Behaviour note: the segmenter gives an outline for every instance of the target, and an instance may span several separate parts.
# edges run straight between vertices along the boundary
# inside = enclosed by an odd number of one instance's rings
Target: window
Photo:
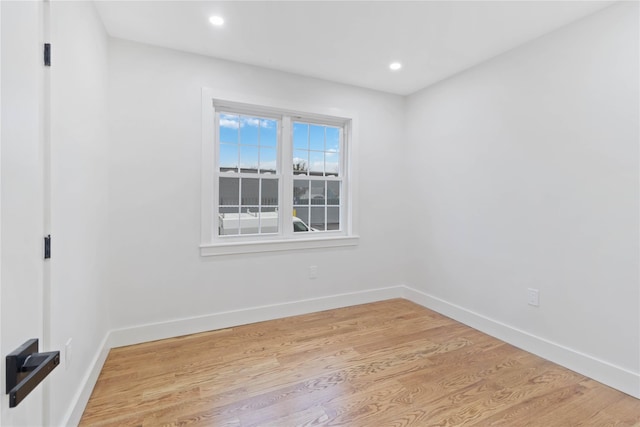
[[[265,234],[278,232],[279,185],[280,179],[277,163],[278,153],[278,130],[281,120],[224,112],[215,114],[217,134],[216,140],[218,149],[217,161],[215,166],[218,179],[218,236],[229,236],[241,234]]]
[[[212,255],[352,245],[357,243],[352,220],[353,207],[351,197],[349,159],[351,153],[353,119],[322,114],[218,100],[205,90],[203,94],[203,218],[201,255]]]
[[[340,210],[341,206],[340,189],[342,181],[341,164],[341,149],[343,137],[343,128],[317,124],[293,121],[293,154],[292,163],[294,179],[293,200],[294,216],[309,224],[314,231],[321,231],[340,230]]]

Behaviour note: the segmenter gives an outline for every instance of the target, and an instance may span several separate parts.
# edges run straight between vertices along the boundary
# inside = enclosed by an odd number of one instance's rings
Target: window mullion
[[[281,172],[281,199],[279,204],[281,208],[279,216],[281,229],[283,236],[290,237],[293,235],[293,218],[293,171],[292,160],[293,156],[292,127],[291,116],[283,116],[282,120],[281,133],[280,156],[279,156]]]
[[[218,215],[220,202],[220,197],[219,178],[220,174],[218,165],[218,161],[220,154],[219,127],[219,119],[220,113],[214,107],[213,112],[214,112],[213,135],[212,135],[215,141],[211,160],[212,164],[211,184],[213,188],[212,208],[214,208],[210,218],[212,223],[211,230],[212,238],[214,239],[218,237],[219,221]]]
[[[348,165],[350,164],[350,150],[346,149],[351,146],[351,141],[347,140],[351,134],[351,123],[347,122],[339,131],[340,137],[340,143],[339,150],[341,154],[339,166],[340,190],[340,219],[341,227],[346,233],[351,234],[353,225],[351,221],[347,220],[352,217],[351,210],[352,208],[350,204],[351,196],[351,169]]]

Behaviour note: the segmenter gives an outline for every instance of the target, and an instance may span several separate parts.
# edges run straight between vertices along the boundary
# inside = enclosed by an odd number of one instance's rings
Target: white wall
[[[410,284],[453,313],[473,312],[479,325],[483,317],[514,330],[539,338],[536,343],[552,342],[560,353],[567,348],[572,356],[564,362],[640,397],[639,162],[639,70],[638,3],[627,2],[613,6],[409,97],[406,117],[411,175],[409,182],[415,202],[411,208],[423,213],[422,224],[411,243],[412,265]],[[540,290],[540,308],[527,306],[526,291],[529,286]],[[599,369],[585,368],[576,360],[583,357],[601,364]]]
[[[403,195],[397,190],[403,181],[396,175],[406,158],[402,152],[404,101],[401,97],[124,41],[112,40],[110,44],[109,71],[110,169],[109,210],[110,262],[109,275],[112,327],[116,329],[260,306],[394,286],[403,282],[404,260],[401,251],[405,237],[397,226],[403,213],[397,210]],[[255,95],[260,98],[281,99],[288,103],[319,106],[358,112],[359,140],[359,218],[360,246],[353,248],[202,258],[199,254],[200,233],[201,87]],[[318,265],[318,278],[312,281],[307,278],[309,265]]]
[[[53,236],[51,265],[50,316],[49,326],[51,346],[62,351],[62,363],[50,380],[50,392],[49,408],[51,425],[61,425],[68,415],[69,403],[73,402],[108,331],[107,280],[108,241],[107,204],[108,190],[107,79],[107,37],[92,2],[77,2],[55,1],[51,3],[51,31],[52,53],[51,83],[51,232]],[[71,362],[66,364],[65,345],[71,337]]]
[[[0,3],[2,11],[1,36],[2,89],[1,98],[2,127],[1,166],[1,253],[2,275],[0,279],[0,305],[1,319],[0,342],[2,391],[0,424],[8,426],[30,426],[42,424],[42,388],[35,389],[19,406],[10,409],[8,396],[5,392],[5,366],[4,357],[29,339],[42,337],[43,268],[42,253],[43,223],[42,184],[42,150],[40,130],[41,114],[41,83],[42,79],[41,16],[40,4],[36,2],[4,2]]]

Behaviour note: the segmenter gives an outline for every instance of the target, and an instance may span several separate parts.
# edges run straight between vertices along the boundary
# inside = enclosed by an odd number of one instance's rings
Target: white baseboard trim
[[[301,300],[216,313],[207,315],[143,325],[111,331],[110,343],[112,348],[207,331],[216,330],[241,325],[332,309],[401,297],[403,292],[403,286],[390,287]]]
[[[207,315],[149,324],[123,329],[113,330],[107,333],[92,363],[81,384],[80,390],[76,394],[62,425],[69,426],[77,426],[80,420],[109,352],[113,348],[196,333],[304,314],[402,297],[405,286],[390,287],[295,301],[216,313]]]
[[[632,372],[593,357],[533,335],[410,287],[403,285],[295,301],[216,313],[207,315],[137,326],[123,329],[113,330],[107,333],[64,419],[64,426],[77,426],[111,348],[118,347],[185,335],[320,311],[396,298],[404,298],[449,317],[480,331],[612,387],[640,399],[640,374]]]
[[[66,426],[78,426],[84,411],[103,366],[106,360],[111,347],[109,344],[109,333],[107,333],[104,338],[96,354],[93,359],[89,369],[82,380],[81,386],[75,395],[61,425]]]
[[[410,287],[404,286],[403,297],[422,306],[437,312],[494,337],[581,374],[635,397],[640,399],[640,373],[636,373],[586,354],[536,336],[495,320]]]

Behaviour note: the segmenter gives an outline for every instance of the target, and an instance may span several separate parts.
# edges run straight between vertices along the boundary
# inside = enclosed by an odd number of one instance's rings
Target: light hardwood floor
[[[640,401],[405,300],[398,299],[344,308],[114,349],[110,353],[82,418],[81,426],[275,426],[279,427],[308,426],[392,427],[411,426],[640,426]]]

